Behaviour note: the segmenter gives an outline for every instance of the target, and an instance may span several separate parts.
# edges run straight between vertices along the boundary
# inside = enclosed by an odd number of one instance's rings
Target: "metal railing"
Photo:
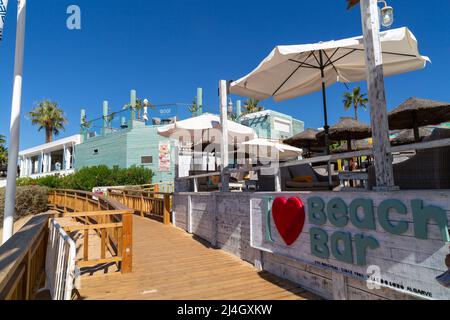
[[[54,218],[50,221],[49,238],[46,259],[46,289],[48,289],[53,300],[71,300],[75,282],[79,274],[78,268],[76,268],[76,247],[75,243],[67,234]]]

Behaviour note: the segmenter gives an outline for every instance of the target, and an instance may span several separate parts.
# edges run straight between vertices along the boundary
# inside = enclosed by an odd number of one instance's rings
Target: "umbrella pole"
[[[322,83],[322,94],[323,102],[324,120],[325,142],[326,150],[326,154],[330,156],[329,139],[329,130],[328,119],[327,108],[326,87],[325,76],[324,71],[323,56],[322,51],[319,51],[320,66]],[[328,167],[327,172],[328,170],[329,187],[330,192],[333,188],[332,185],[331,164],[329,160],[327,164]]]
[[[418,143],[420,142],[420,134],[418,124],[417,117],[417,113],[415,112],[414,111],[412,115],[413,119],[413,124],[414,134],[415,142]]]

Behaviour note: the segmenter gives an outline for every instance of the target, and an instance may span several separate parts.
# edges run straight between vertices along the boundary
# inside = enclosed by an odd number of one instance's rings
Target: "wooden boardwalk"
[[[82,277],[79,299],[140,300],[225,300],[238,299],[247,300],[298,299],[296,300],[318,299],[318,297],[306,291],[295,284],[264,272],[260,272],[250,265],[220,250],[214,250],[186,233],[171,226],[167,226],[151,220],[135,216],[133,223],[133,274],[119,274],[95,275],[91,277]]]

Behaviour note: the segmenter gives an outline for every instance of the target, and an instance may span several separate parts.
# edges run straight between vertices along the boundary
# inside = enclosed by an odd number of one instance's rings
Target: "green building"
[[[75,147],[75,171],[84,167],[88,167],[102,165],[106,165],[111,168],[115,166],[122,168],[127,168],[136,165],[151,169],[154,173],[153,183],[174,181],[174,163],[170,160],[171,154],[168,155],[170,161],[168,165],[161,165],[160,161],[161,147],[168,150],[170,153],[171,148],[169,139],[162,137],[157,134],[157,130],[158,126],[149,126],[140,121],[133,121],[132,127],[121,130],[117,132],[101,136],[92,137],[82,141],[83,142]]]
[[[284,140],[304,131],[305,126],[304,122],[296,119],[291,116],[271,110],[266,110],[261,112],[240,116],[240,123],[254,129],[259,137],[262,138],[277,140]]]
[[[170,140],[157,134],[157,130],[160,126],[176,122],[176,106],[168,106],[155,108],[147,107],[138,110],[133,103],[128,109],[113,113],[109,112],[108,102],[105,101],[103,107],[103,117],[90,121],[86,121],[86,112],[82,109],[81,116],[81,143],[75,147],[75,171],[87,167],[105,165],[111,168],[117,166],[121,168],[128,168],[135,165],[151,169],[154,174],[153,183],[174,181],[174,173],[173,148]],[[136,101],[136,93],[132,90],[131,101]]]

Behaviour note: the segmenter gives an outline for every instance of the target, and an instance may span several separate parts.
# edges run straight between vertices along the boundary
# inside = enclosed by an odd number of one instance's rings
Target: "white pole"
[[[228,168],[229,164],[228,143],[228,110],[227,106],[228,84],[224,79],[219,82],[220,107],[221,119],[222,136],[221,147],[221,156],[222,188],[221,192],[229,192],[229,183]]]
[[[22,89],[23,60],[24,54],[25,27],[26,13],[26,0],[18,0],[17,26],[16,37],[15,59],[14,76],[13,95],[11,112],[10,133],[9,154],[8,159],[7,182],[5,197],[5,204],[3,230],[3,244],[13,236],[13,228],[15,209],[15,201],[18,157],[20,129],[20,116]]]
[[[379,22],[378,5],[378,0],[361,0],[361,12],[367,68],[367,79],[373,136],[374,162],[375,166],[377,191],[386,191],[395,190],[393,174],[392,159],[388,154],[390,147],[388,118],[387,114],[385,90],[381,43],[379,31],[380,26]]]

